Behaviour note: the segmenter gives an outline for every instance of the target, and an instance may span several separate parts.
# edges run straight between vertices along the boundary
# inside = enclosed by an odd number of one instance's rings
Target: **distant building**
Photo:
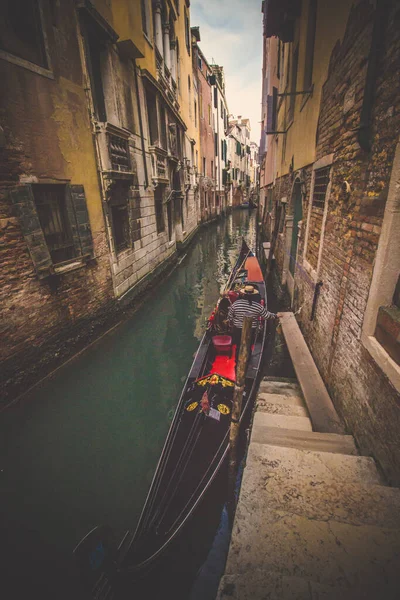
[[[399,7],[394,1],[372,3],[363,1],[324,2],[320,0],[295,1],[288,3],[271,0],[263,3],[264,23],[264,47],[261,155],[261,194],[266,230],[276,243],[275,254],[280,281],[286,287],[303,333],[337,409],[356,438],[362,452],[374,454],[391,482],[400,484],[400,337],[400,202],[399,191],[400,169],[400,81],[398,75],[400,63]]]
[[[250,123],[249,119],[244,119],[240,116],[235,120],[229,120],[228,149],[228,154],[230,158],[230,167],[232,184],[231,195],[231,202],[232,206],[237,206],[249,199],[250,183]]]
[[[228,130],[228,116],[229,112],[225,95],[225,81],[223,67],[215,64],[211,66],[213,74],[211,79],[213,102],[212,106],[213,118],[214,139],[215,173],[214,177],[215,183],[215,202],[217,215],[222,213],[228,208],[228,194],[230,187],[227,175],[228,163],[228,150],[226,137]]]

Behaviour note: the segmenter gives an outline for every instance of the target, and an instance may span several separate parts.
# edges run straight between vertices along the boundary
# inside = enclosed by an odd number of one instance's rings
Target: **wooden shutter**
[[[268,95],[267,98],[267,118],[266,131],[267,133],[273,131],[273,99],[272,95]]]
[[[90,258],[94,257],[92,236],[84,189],[83,185],[68,185],[75,217],[76,234],[79,239],[80,249],[81,255]]]
[[[45,239],[40,223],[35,204],[31,185],[20,185],[11,191],[11,197],[16,215],[19,219],[20,226],[29,250],[31,258],[39,278],[41,279],[50,275],[52,271],[52,261]]]

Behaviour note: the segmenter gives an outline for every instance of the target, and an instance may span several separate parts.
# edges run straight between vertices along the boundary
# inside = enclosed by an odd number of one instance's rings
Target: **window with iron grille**
[[[313,193],[312,206],[323,210],[325,205],[326,193],[330,178],[330,166],[316,170],[315,172],[314,189]]]
[[[110,134],[108,136],[109,153],[111,165],[112,170],[116,171],[125,172],[131,170],[131,166],[129,150],[129,141],[114,135]]]
[[[36,185],[32,186],[34,199],[39,220],[53,264],[56,264],[70,260],[76,256],[73,238],[67,212],[66,199],[66,185]]]

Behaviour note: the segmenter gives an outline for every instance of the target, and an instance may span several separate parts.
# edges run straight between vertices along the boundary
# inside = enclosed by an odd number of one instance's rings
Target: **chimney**
[[[239,114],[237,118],[238,124],[239,125],[241,125],[241,120],[242,116],[240,115]]]

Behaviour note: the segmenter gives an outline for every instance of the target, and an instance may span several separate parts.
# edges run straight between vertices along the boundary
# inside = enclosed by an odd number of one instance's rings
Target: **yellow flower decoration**
[[[194,410],[195,410],[195,407],[196,409],[199,403],[196,401],[194,402],[193,402],[186,407],[186,410],[190,412]]]
[[[221,414],[226,415],[230,413],[230,410],[228,406],[224,404],[218,404],[217,408]]]

